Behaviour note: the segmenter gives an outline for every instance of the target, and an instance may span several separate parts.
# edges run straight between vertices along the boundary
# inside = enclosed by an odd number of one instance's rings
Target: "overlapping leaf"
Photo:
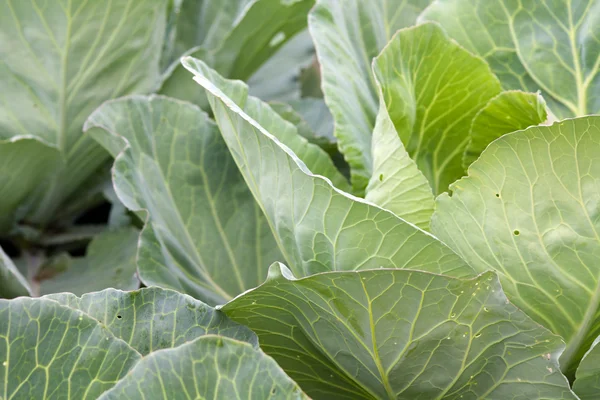
[[[326,273],[296,280],[283,265],[274,265],[265,284],[240,296],[221,308],[229,317],[248,326],[257,333],[262,346],[309,395],[316,399],[456,399],[460,398],[495,399],[521,398],[574,399],[567,381],[558,368],[558,357],[565,346],[559,338],[537,324],[508,302],[494,273],[488,272],[468,281],[417,271],[379,269],[370,271]]]
[[[365,199],[393,212],[398,216],[412,223],[425,230],[429,230],[429,222],[434,209],[434,197],[428,181],[406,150],[391,119],[385,104],[382,100],[373,134],[372,150],[373,162],[373,174],[366,191]]]
[[[48,176],[48,172],[59,164],[59,155],[58,151],[33,138],[23,138],[15,141],[0,141],[0,180],[0,192],[2,196],[0,200],[0,236],[9,233],[17,220],[25,215],[30,208],[34,207],[37,199],[36,192],[44,183]],[[3,111],[0,107],[0,116]]]
[[[389,212],[335,189],[329,181],[313,174],[314,169],[302,162],[292,150],[267,131],[269,125],[273,125],[272,110],[255,102],[253,107],[236,104],[231,98],[230,92],[236,97],[236,88],[234,84],[223,79],[199,60],[187,58],[182,62],[195,76],[195,80],[206,89],[219,128],[250,189],[261,206],[288,263],[297,275],[304,276],[324,271],[386,267],[409,268],[460,275],[471,274],[471,269],[466,264],[438,240]]]
[[[600,0],[527,1],[492,0],[483,2],[475,0],[436,0],[423,14],[421,19],[438,21],[450,35],[469,50],[486,58],[506,89],[519,89],[533,92],[541,89],[553,112],[559,117],[582,116],[600,112]]]
[[[250,89],[250,94],[263,100],[268,101],[290,101],[299,100],[301,94],[301,73],[304,68],[308,67],[315,57],[315,51],[313,42],[308,30],[305,29],[289,40],[274,54],[246,81]]]
[[[390,117],[407,151],[429,182],[435,195],[447,191],[448,185],[463,176],[462,155],[469,141],[469,133],[471,122],[479,110],[501,91],[500,84],[487,65],[482,59],[472,55],[448,38],[441,28],[434,24],[427,24],[405,29],[398,32],[374,62],[373,67],[377,81],[381,85],[382,95]]]
[[[185,54],[202,59],[224,76],[238,79],[247,80],[273,55],[289,40],[308,26],[306,16],[315,0],[228,0],[216,2],[208,0],[184,2],[179,24],[183,27],[180,49],[188,46]],[[204,94],[189,85],[189,75],[177,60],[169,70],[159,93],[195,103],[203,108],[207,107]],[[192,44],[196,47],[189,50]]]
[[[108,157],[106,152],[81,132],[82,125],[90,112],[107,99],[134,92],[146,92],[155,87],[159,76],[159,59],[164,35],[167,0],[136,0],[101,2],[81,0],[34,1],[1,0],[0,6],[0,139],[34,137],[56,149],[66,162],[51,171],[52,177],[43,181],[22,179],[17,199],[8,194],[2,198],[1,203],[16,204],[25,192],[36,196],[35,206],[28,219],[44,223],[51,219],[62,201],[70,196]],[[27,151],[16,173],[33,165],[37,170],[42,159],[50,157],[51,149]]]
[[[26,399],[44,400],[69,398],[87,400],[97,399],[103,392],[114,385],[141,358],[140,354],[131,348],[123,341],[114,337],[111,333],[94,319],[77,310],[59,304],[49,299],[32,299],[23,297],[15,300],[0,300],[0,398],[17,400]]]
[[[80,295],[105,289],[110,287],[125,290],[138,289],[139,281],[136,276],[136,259],[139,230],[129,227],[114,231],[107,231],[96,236],[89,244],[85,257],[72,257],[67,254],[61,255],[46,268],[41,271],[39,290],[39,294],[45,294],[63,292],[69,292]]]
[[[463,157],[463,166],[466,170],[470,164],[477,159],[483,150],[494,140],[505,134],[541,124],[547,120],[548,116],[544,99],[538,94],[515,91],[506,91],[491,99],[484,108],[479,111],[472,122],[469,141]]]
[[[572,376],[578,362],[600,332],[600,117],[586,117],[562,121],[551,126],[536,127],[506,135],[492,143],[469,169],[469,176],[451,185],[452,196],[445,194],[437,198],[436,211],[432,220],[432,232],[447,244],[479,271],[498,270],[505,291],[511,300],[535,320],[563,337],[568,346],[561,359],[562,369]]]
[[[600,391],[600,348],[597,343],[600,343],[600,337],[595,340],[590,349],[585,355],[578,367],[576,375],[576,379],[573,385],[573,389],[581,400],[592,400],[597,398]]]
[[[127,292],[113,289],[109,289],[99,292],[86,294],[80,297],[66,293],[44,296],[66,306],[82,311],[102,324],[115,336],[128,344],[141,354],[146,355],[157,350],[176,347],[203,335],[220,335],[247,342],[256,347],[257,343],[256,337],[249,329],[231,321],[205,304],[186,295],[170,290],[155,288],[145,288],[140,290]]]
[[[92,115],[86,124],[86,130],[115,156],[124,151],[116,160],[113,173],[115,186],[120,199],[129,208],[135,210],[147,210],[149,217],[141,239],[138,264],[140,278],[145,284],[172,288],[192,295],[210,304],[220,304],[245,290],[256,286],[265,279],[267,266],[281,257],[266,220],[247,187],[216,127],[198,107],[163,97],[146,97],[138,96],[107,102]]]
[[[271,399],[284,399],[293,400],[308,399],[302,392],[296,383],[292,381],[270,357],[246,344],[231,339],[209,335],[173,349],[154,352],[137,364],[130,374],[113,388],[100,397],[101,400],[141,400],[146,399],[183,400],[191,398],[213,400],[230,399],[234,400]]]
[[[0,298],[12,298],[31,295],[31,290],[28,282],[19,271],[12,261],[3,250],[0,246]]]
[[[414,24],[419,13],[429,4],[429,0],[374,0],[366,2],[361,0],[319,0],[309,15],[309,28],[315,44],[319,61],[322,69],[322,86],[326,101],[333,115],[335,123],[335,135],[338,139],[340,149],[351,168],[353,189],[359,194],[363,193],[371,175],[372,162],[370,154],[371,146],[371,137],[378,110],[378,95],[371,69],[372,60],[384,47],[396,30]]]

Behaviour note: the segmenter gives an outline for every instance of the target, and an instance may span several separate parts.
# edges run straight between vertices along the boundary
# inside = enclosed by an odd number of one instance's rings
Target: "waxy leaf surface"
[[[507,91],[500,94],[488,102],[485,107],[478,112],[471,125],[470,139],[463,157],[463,166],[466,170],[469,165],[478,158],[481,153],[491,142],[505,134],[541,124],[547,120],[548,116],[545,102],[539,94],[516,91]]]
[[[436,0],[421,16],[421,20],[431,20],[439,22],[448,34],[469,50],[484,57],[501,81],[505,89],[519,89],[532,92],[540,90],[555,115],[562,118],[600,113],[600,0],[519,1],[497,0],[484,1],[472,0]]]
[[[195,80],[206,89],[219,128],[231,152],[249,187],[267,218],[285,258],[297,276],[305,276],[324,271],[389,267],[418,269],[464,276],[472,273],[471,268],[434,237],[397,217],[391,213],[339,190],[332,186],[330,181],[314,174],[314,169],[302,162],[292,150],[265,129],[273,123],[272,110],[255,102],[247,112],[224,93],[236,93],[233,84],[224,80],[198,60],[187,58],[182,62],[195,76]]]
[[[33,137],[55,148],[64,161],[50,171],[52,176],[42,181],[30,181],[29,185],[37,190],[35,207],[30,211],[29,219],[35,222],[46,223],[53,218],[58,207],[109,158],[105,151],[87,136],[82,134],[82,126],[88,115],[105,100],[130,93],[148,92],[155,88],[159,79],[159,62],[165,31],[167,0],[126,0],[106,2],[81,0],[59,0],[42,2],[31,0],[1,0],[0,6],[0,140]],[[35,155],[31,152],[23,162],[32,165],[29,159]],[[41,157],[49,157],[46,150]],[[17,171],[28,167],[20,166]]]
[[[371,68],[372,60],[384,47],[397,30],[414,24],[419,13],[429,4],[429,0],[371,0],[367,2],[360,0],[319,0],[309,14],[309,28],[315,44],[322,73],[322,86],[325,100],[331,111],[335,122],[335,135],[338,139],[340,149],[351,168],[353,190],[358,194],[362,194],[370,179],[372,170],[371,147],[371,138],[378,110],[379,97]]]
[[[109,289],[99,292],[85,294],[80,297],[67,293],[56,294],[45,296],[66,306],[82,311],[108,328],[114,336],[124,341],[141,354],[146,355],[154,351],[178,346],[207,334],[226,336],[258,346],[256,336],[247,328],[231,321],[221,313],[191,297],[168,289],[152,288],[144,288],[139,290],[126,292],[113,289]]]
[[[12,300],[0,300],[0,399],[26,400],[33,399],[45,400],[69,398],[73,399],[94,400],[121,379],[142,356],[123,341],[116,338],[96,320],[79,311],[62,305],[50,299],[33,299],[24,297]]]
[[[480,157],[469,169],[469,176],[451,185],[452,196],[445,194],[438,197],[431,225],[432,232],[451,247],[478,271],[494,270],[498,272],[508,298],[535,320],[563,338],[568,345],[561,359],[561,368],[572,376],[578,362],[600,332],[600,117],[584,117],[565,121],[549,126],[534,127],[506,135],[490,144]]]
[[[255,287],[266,279],[268,264],[282,258],[266,220],[247,187],[214,123],[197,106],[167,98],[135,96],[108,102],[91,115],[85,129],[117,158],[113,170],[113,179],[118,196],[127,207],[136,211],[147,210],[149,217],[141,239],[138,262],[140,279],[146,284],[170,288],[192,295],[212,305],[219,304],[250,288]]]
[[[182,345],[176,348],[154,352],[137,364],[127,376],[112,389],[101,396],[99,400],[142,400],[149,399],[180,400],[195,399],[218,400],[224,399],[239,400],[269,399],[278,400],[308,400],[296,383],[292,381],[276,363],[262,352],[245,343],[226,338],[208,335]]]
[[[269,280],[263,285],[240,296],[221,308],[229,317],[253,329],[259,337],[261,346],[313,399],[458,399],[462,398],[503,400],[515,398],[540,399],[575,399],[564,376],[559,372],[558,359],[564,345],[559,338],[540,326],[507,301],[495,273],[489,272],[473,279],[463,280],[417,271],[381,269],[366,271],[325,273],[296,280],[285,266],[272,265]]]
[[[408,153],[428,180],[435,195],[446,191],[450,183],[463,176],[465,171],[462,165],[462,157],[468,143],[471,122],[479,110],[501,91],[500,84],[483,59],[472,55],[454,42],[436,24],[426,24],[412,28],[404,29],[398,32],[372,64],[377,81],[381,86],[382,96],[392,121]]]
[[[595,400],[600,392],[600,346],[597,345],[600,343],[600,337],[595,340],[590,349],[585,355],[578,367],[576,374],[576,379],[573,385],[573,390],[581,400]]]

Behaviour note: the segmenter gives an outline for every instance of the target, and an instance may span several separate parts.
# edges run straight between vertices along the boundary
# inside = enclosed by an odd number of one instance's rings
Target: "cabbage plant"
[[[105,6],[82,0],[47,2],[0,2],[0,82],[4,100],[0,105],[0,187],[4,188],[0,206],[0,399],[600,399],[600,53],[600,1],[466,0],[222,0],[114,0]],[[84,222],[103,211],[100,221]]]

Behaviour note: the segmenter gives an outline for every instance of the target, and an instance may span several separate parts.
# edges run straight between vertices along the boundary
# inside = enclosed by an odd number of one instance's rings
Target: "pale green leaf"
[[[139,287],[139,281],[136,276],[136,259],[139,230],[129,227],[114,231],[109,231],[99,234],[89,243],[85,257],[73,257],[66,255],[60,257],[41,271],[42,275],[52,274],[50,278],[41,280],[39,287],[39,294],[45,294],[63,292],[69,292],[79,295],[104,289],[109,287],[118,289],[131,290]]]
[[[351,168],[353,190],[359,194],[363,193],[372,173],[371,146],[371,137],[378,110],[378,94],[371,68],[372,60],[383,48],[397,30],[414,24],[419,13],[429,4],[429,0],[366,0],[319,0],[309,15],[309,28],[315,44],[322,73],[322,87],[326,102],[332,112],[335,123],[335,135],[338,139],[340,149]]]
[[[137,211],[146,210],[149,215],[140,246],[138,264],[140,278],[145,284],[171,288],[194,296],[212,305],[219,304],[250,288],[255,287],[265,279],[268,264],[282,258],[266,220],[247,187],[216,127],[197,106],[167,98],[135,96],[108,102],[91,115],[84,128],[117,158],[113,171],[114,184],[119,198],[130,209]]]
[[[134,92],[149,92],[156,86],[159,76],[159,62],[165,31],[167,0],[128,0],[105,2],[81,0],[58,0],[41,2],[30,0],[0,0],[0,139],[33,136],[57,149],[66,163],[51,170],[52,177],[45,180],[44,190],[37,194],[36,207],[28,218],[36,222],[45,223],[52,219],[63,200],[69,197],[108,157],[105,151],[81,131],[84,122],[88,115],[105,100]]]
[[[267,130],[274,133],[275,137],[292,150],[312,172],[330,179],[334,186],[342,190],[349,190],[349,185],[347,180],[335,166],[332,160],[326,152],[300,135],[296,127],[283,118],[267,104],[256,98],[248,95],[248,88],[243,82],[225,79],[201,61],[190,58],[188,60],[194,60],[194,68],[208,75],[219,84],[229,98],[237,104],[243,107],[244,112],[254,119]],[[187,68],[192,68],[187,64],[183,64]]]
[[[257,347],[257,337],[247,328],[229,320],[222,313],[191,297],[171,290],[156,288],[144,288],[139,290],[126,292],[113,289],[107,289],[100,292],[84,294],[80,297],[67,293],[63,293],[45,296],[66,306],[82,311],[102,324],[118,338],[123,340],[141,354],[146,355],[157,350],[176,347],[203,335],[220,335],[247,342]]]
[[[310,142],[318,145],[330,154],[337,153],[337,147],[335,143],[335,137],[332,136],[333,132],[332,125],[331,115],[323,101],[319,99],[298,99],[290,103],[270,102],[269,106],[283,118],[295,126],[299,134]]]
[[[213,400],[241,400],[278,399],[295,400],[308,399],[302,392],[296,383],[291,380],[271,358],[247,344],[230,339],[211,335],[200,338],[176,348],[154,352],[145,358],[134,367],[130,374],[100,398],[102,400],[143,400],[147,399],[182,400],[194,399]]]
[[[31,295],[31,289],[27,281],[17,268],[13,262],[3,250],[0,246],[0,299],[5,298],[9,299],[21,296],[26,296]]]
[[[174,56],[171,62],[176,62],[179,57],[192,48],[200,46],[210,50],[217,49],[247,11],[247,8],[258,0],[221,0],[217,2],[209,0],[183,0],[177,11],[177,17],[174,36]]]
[[[256,71],[247,81],[251,95],[266,101],[286,101],[299,100],[301,93],[301,84],[300,80],[302,68],[307,67],[313,60],[315,56],[315,51],[311,36],[306,29],[289,40]]]
[[[258,102],[250,102],[245,105],[235,103],[225,92],[239,99],[239,86],[223,79],[199,60],[187,58],[182,62],[195,75],[194,79],[206,89],[219,128],[251,191],[263,210],[288,263],[297,275],[304,276],[331,270],[352,270],[385,267],[409,268],[461,275],[471,274],[471,269],[437,239],[400,219],[391,213],[339,190],[332,186],[330,181],[314,174],[315,170],[309,163],[302,162],[293,150],[272,134],[281,135],[279,131],[266,131],[271,126],[277,126],[273,111],[264,104],[261,108]]]
[[[597,399],[600,392],[600,346],[597,345],[600,343],[600,336],[594,342],[589,350],[585,355],[578,367],[576,374],[576,379],[573,385],[574,392],[578,395],[581,400],[592,400]]]
[[[333,117],[324,101],[324,100],[316,98],[302,98],[296,100],[290,101],[289,104],[297,113],[301,115],[317,136],[326,138],[333,143],[337,141],[333,133]]]
[[[15,400],[36,400],[71,399],[94,400],[120,380],[142,356],[123,341],[114,337],[110,332],[97,321],[80,311],[67,307],[48,299],[33,299],[25,297],[13,300],[0,300],[0,398]]]
[[[432,232],[451,247],[478,271],[497,270],[504,289],[511,301],[539,323],[561,336],[568,345],[561,359],[562,369],[572,376],[578,362],[600,332],[600,117],[586,117],[560,122],[550,126],[533,127],[504,136],[490,144],[477,161],[469,167],[469,176],[458,181],[450,187],[452,195],[445,194],[438,197],[431,225]]]
[[[381,102],[373,134],[372,150],[373,164],[373,174],[366,191],[365,199],[393,212],[393,213],[407,221],[412,223],[425,230],[429,230],[429,222],[434,209],[434,197],[428,181],[407,152],[391,120],[384,102]]]
[[[505,134],[541,124],[547,120],[548,116],[544,99],[538,94],[515,91],[506,91],[490,100],[486,106],[477,113],[471,125],[470,140],[463,156],[463,165],[465,169],[476,160],[484,149],[494,140]]]
[[[297,281],[283,265],[274,265],[265,284],[240,296],[221,308],[229,317],[248,326],[257,333],[262,347],[314,399],[468,399],[575,399],[558,367],[558,358],[564,346],[560,339],[530,319],[507,300],[494,273],[488,272],[468,281],[417,271],[382,269],[368,271],[323,273]]]
[[[506,89],[519,89],[533,92],[541,90],[552,111],[560,118],[600,113],[600,0],[517,1],[499,0],[480,1],[476,0],[436,0],[423,14],[421,19],[438,21],[452,37],[469,50],[486,58]]]
[[[462,157],[469,140],[469,131],[471,122],[479,110],[501,91],[500,84],[484,60],[469,53],[446,36],[442,29],[434,24],[426,24],[417,27],[404,29],[398,32],[374,62],[373,67],[376,78],[382,89],[382,95],[391,119],[408,153],[428,180],[435,195],[446,191],[450,183],[463,176]]]
[[[14,141],[0,141],[0,192],[3,196],[0,196],[0,236],[10,233],[13,225],[33,207],[38,199],[36,194],[48,178],[48,171],[59,165],[59,154],[57,150],[33,138],[23,137]],[[0,114],[3,110],[0,106]]]
[[[195,32],[196,38],[189,38],[185,40],[187,46],[196,41],[195,47],[187,50],[185,54],[202,59],[224,76],[237,79],[247,80],[272,56],[288,41],[307,26],[307,14],[315,0],[228,0],[216,2],[209,0],[203,0],[187,6],[195,9],[185,17]],[[204,94],[189,86],[189,75],[177,60],[167,72],[160,93],[165,95],[192,102],[203,108],[208,108]],[[206,24],[197,21],[211,21]],[[183,8],[187,7],[184,1]]]

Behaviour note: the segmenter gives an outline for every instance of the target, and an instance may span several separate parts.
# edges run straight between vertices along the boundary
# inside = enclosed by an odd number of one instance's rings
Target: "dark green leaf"
[[[11,259],[6,254],[0,246],[0,298],[12,298],[31,295],[31,290],[28,282],[19,271]]]
[[[44,294],[63,292],[69,292],[79,295],[104,289],[109,287],[126,290],[139,288],[139,281],[136,276],[136,259],[139,230],[129,227],[116,231],[107,231],[96,236],[89,244],[85,257],[73,257],[66,255],[59,258],[49,266],[41,271],[42,275],[52,274],[49,278],[41,277],[39,293]]]

